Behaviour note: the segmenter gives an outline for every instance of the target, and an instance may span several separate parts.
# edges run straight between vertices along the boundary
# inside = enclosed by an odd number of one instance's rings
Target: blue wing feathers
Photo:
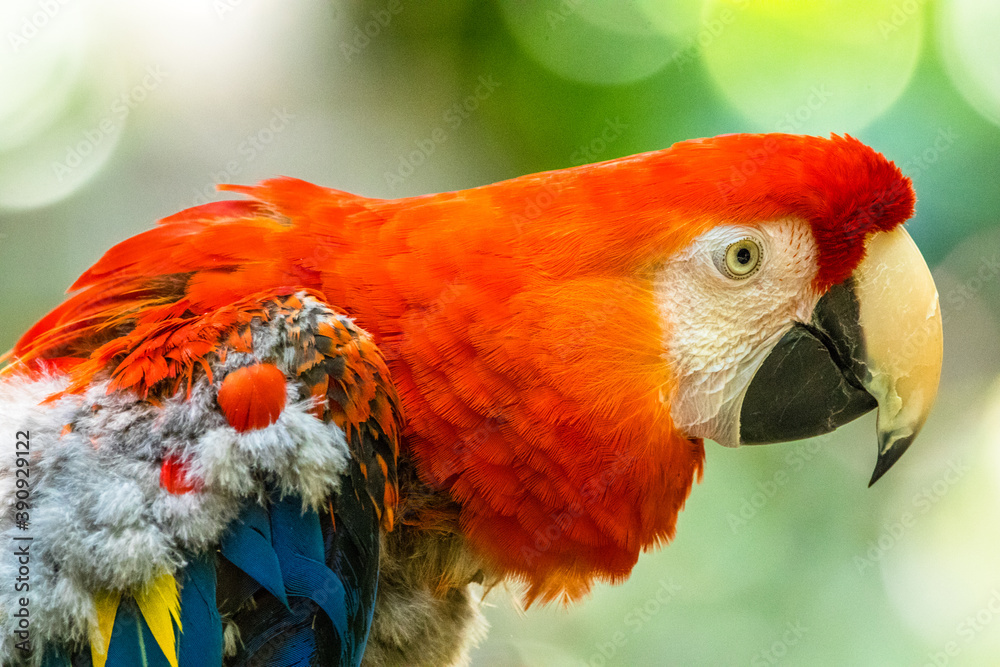
[[[266,509],[252,502],[243,512],[223,537],[220,553],[288,607],[288,602],[280,565],[272,544],[271,521]]]
[[[304,627],[298,627],[291,631],[284,637],[284,641],[275,650],[268,663],[268,667],[309,667],[313,664],[312,659],[317,652],[316,635],[309,626]]]
[[[241,612],[235,616],[244,643],[233,664],[278,667],[325,665],[357,666],[361,663],[372,619],[378,575],[379,539],[379,521],[357,464],[352,463],[353,472],[341,476],[341,491],[335,500],[335,520],[312,511],[303,512],[301,498],[291,496],[273,500],[268,509],[248,508],[239,526],[253,526],[257,537],[244,540],[255,548],[244,557],[227,558],[253,577],[252,567],[242,568],[241,563],[251,563],[258,552],[265,551],[277,561],[278,573],[268,566],[273,587],[277,587],[278,576],[286,596],[287,605],[257,594],[255,607]],[[262,525],[264,515],[269,519],[269,530]],[[269,549],[264,549],[264,537],[270,537]]]
[[[324,556],[324,543],[318,515],[315,511],[302,511],[300,498],[286,497],[273,503],[270,508],[270,518],[273,543],[280,560],[282,551],[296,553],[310,560],[322,560]]]
[[[302,513],[297,500],[285,498],[272,505],[271,512],[272,531],[275,549],[280,563],[288,594],[308,598],[320,606],[333,624],[335,630],[342,638],[349,637],[344,583],[322,560],[324,556],[324,542],[318,514],[312,511]]]
[[[191,562],[185,570],[181,593],[181,630],[178,640],[178,660],[181,667],[197,665],[221,665],[223,654],[223,632],[221,619],[217,607],[216,580],[216,566],[214,554],[207,554]]]

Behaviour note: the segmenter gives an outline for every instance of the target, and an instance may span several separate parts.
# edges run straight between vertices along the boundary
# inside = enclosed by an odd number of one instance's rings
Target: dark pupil
[[[751,259],[751,252],[746,248],[740,248],[736,254],[736,258],[739,263],[744,265],[748,264]]]

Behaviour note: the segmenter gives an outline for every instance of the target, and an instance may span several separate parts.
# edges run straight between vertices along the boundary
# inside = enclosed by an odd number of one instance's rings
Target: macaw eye
[[[729,244],[716,260],[716,264],[721,272],[729,278],[739,280],[747,278],[757,271],[762,261],[762,245],[752,238],[747,237]]]

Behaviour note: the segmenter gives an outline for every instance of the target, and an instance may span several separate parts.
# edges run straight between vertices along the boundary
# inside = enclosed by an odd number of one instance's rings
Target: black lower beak
[[[857,374],[864,357],[864,343],[858,316],[858,303],[853,291],[853,280],[834,287],[819,300],[810,324],[797,323],[780,339],[755,375],[748,388],[742,405],[740,421],[741,444],[767,444],[807,438],[827,433],[878,407],[876,399],[865,390]]]

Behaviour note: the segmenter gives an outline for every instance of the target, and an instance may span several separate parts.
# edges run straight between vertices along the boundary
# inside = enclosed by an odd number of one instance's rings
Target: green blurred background
[[[920,202],[908,227],[932,267],[941,295],[945,326],[945,366],[937,408],[913,450],[875,488],[865,489],[875,456],[874,420],[870,415],[826,437],[803,443],[729,450],[708,443],[705,479],[693,491],[672,546],[644,555],[626,585],[600,585],[582,605],[517,611],[513,596],[497,590],[488,597],[492,633],[473,656],[473,665],[1000,665],[1000,38],[1000,4],[992,0],[795,1],[561,0],[376,0],[365,2],[230,0],[2,0],[0,15],[0,348],[6,349],[26,327],[59,301],[64,288],[110,245],[172,212],[214,198],[216,182],[250,183],[279,173],[370,196],[391,197],[470,187],[505,178],[666,147],[679,140],[732,132],[850,133],[893,158],[914,181]]]

